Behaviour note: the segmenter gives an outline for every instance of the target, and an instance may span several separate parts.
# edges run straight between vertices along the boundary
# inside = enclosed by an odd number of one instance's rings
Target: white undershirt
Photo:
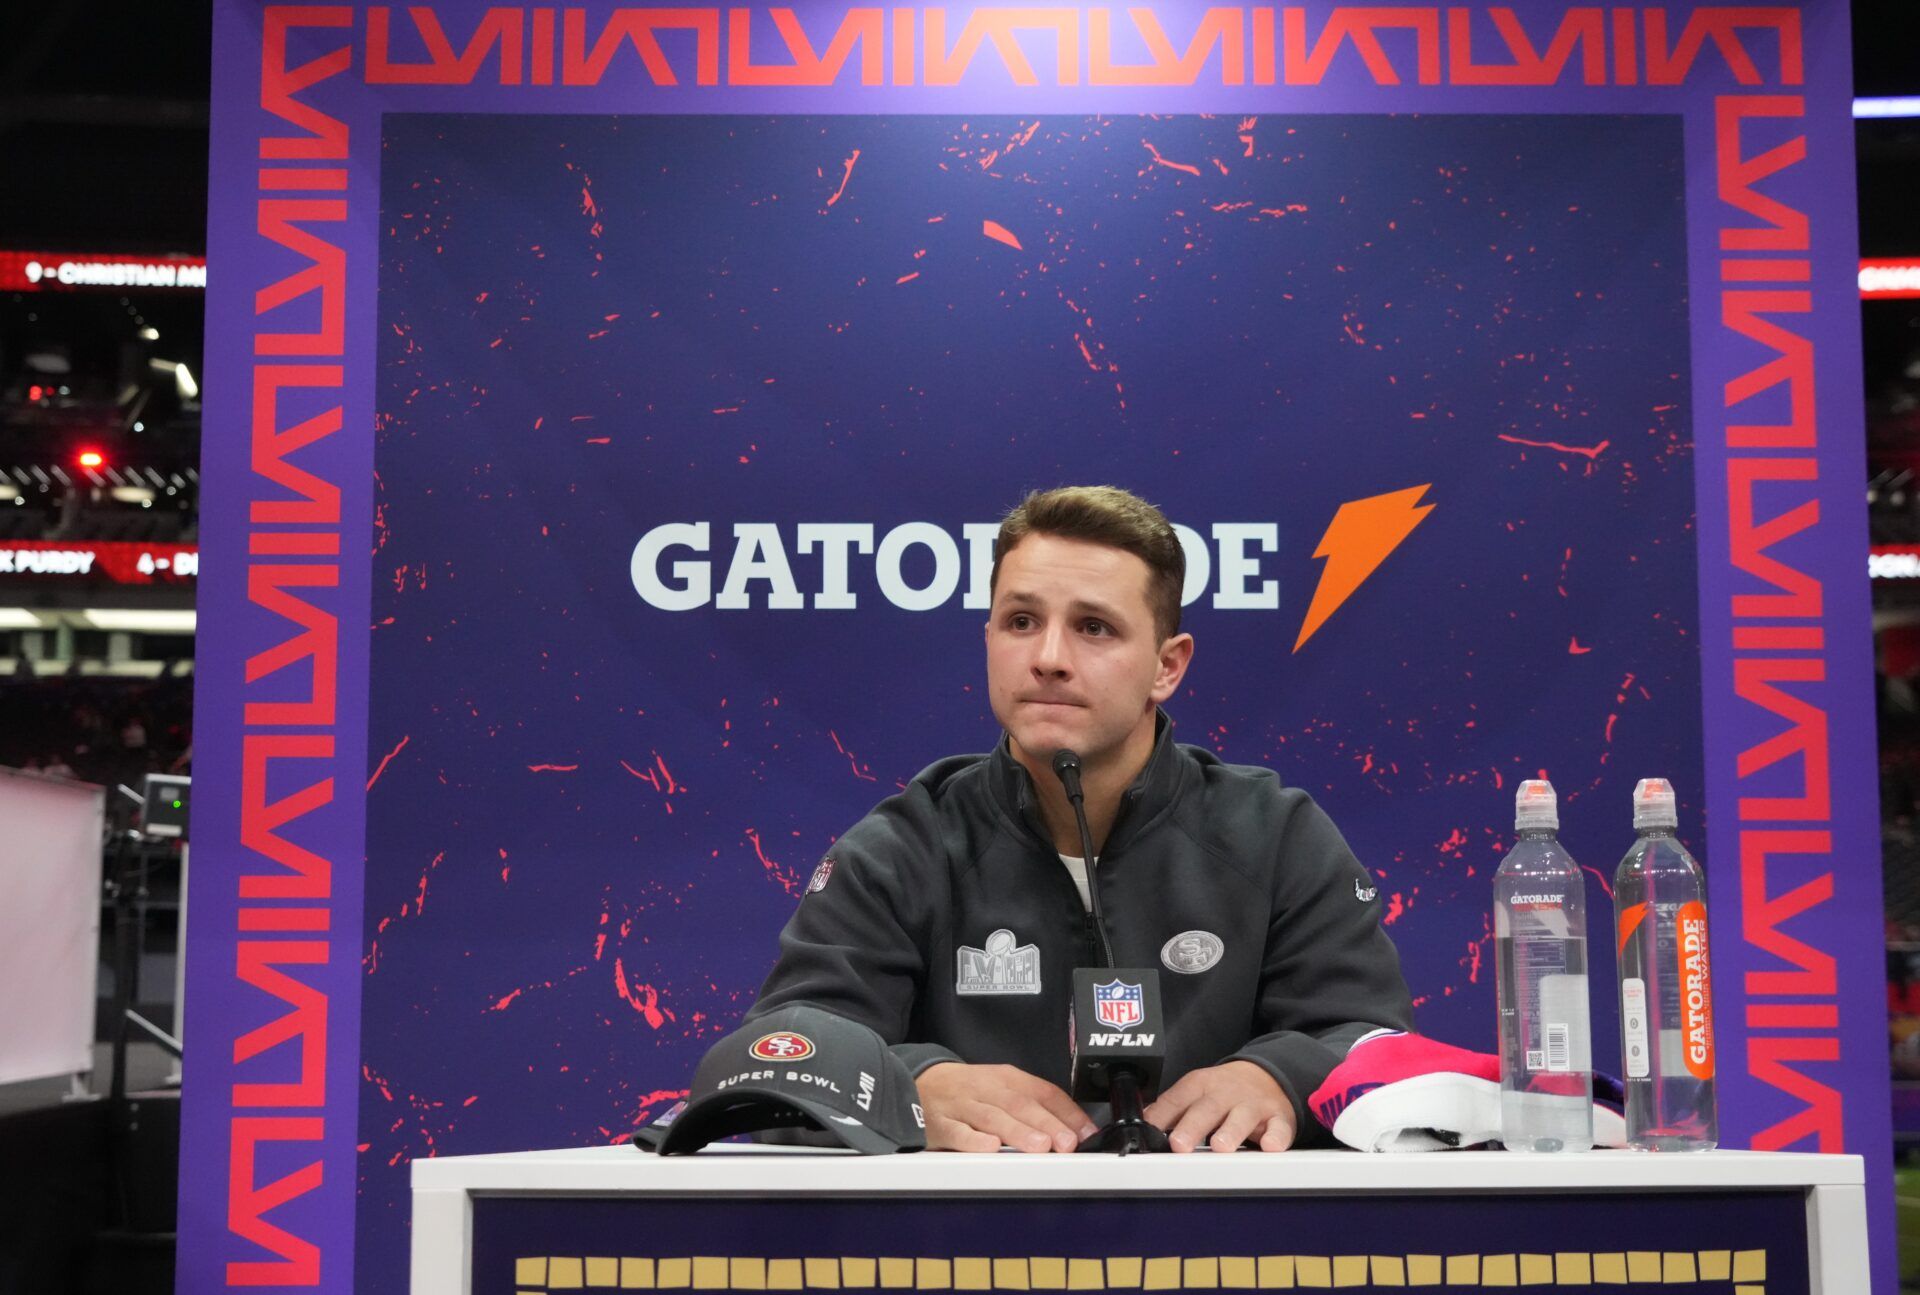
[[[1086,862],[1082,857],[1069,856],[1063,853],[1059,857],[1074,883],[1082,899],[1083,909],[1090,912],[1092,905]]]

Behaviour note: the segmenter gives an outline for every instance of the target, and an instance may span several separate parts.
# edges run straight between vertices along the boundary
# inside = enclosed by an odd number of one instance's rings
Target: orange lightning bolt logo
[[[1431,483],[1341,504],[1312,556],[1327,560],[1293,649],[1296,653],[1433,510],[1434,505],[1418,503]]]

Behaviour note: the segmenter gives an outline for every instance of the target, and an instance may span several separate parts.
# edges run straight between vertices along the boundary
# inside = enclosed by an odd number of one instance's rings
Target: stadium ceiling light
[[[1852,107],[1853,115],[1855,119],[1880,118],[1897,118],[1920,117],[1920,96],[1890,96],[1886,97],[1867,97],[1854,99]]]
[[[0,630],[37,629],[41,627],[40,619],[31,611],[23,607],[0,607]]]
[[[82,619],[94,627],[101,630],[152,633],[194,633],[196,626],[196,615],[195,611],[102,609],[86,609],[81,613]]]

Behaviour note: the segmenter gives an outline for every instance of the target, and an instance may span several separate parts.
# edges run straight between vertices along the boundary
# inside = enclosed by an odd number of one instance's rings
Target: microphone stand
[[[1138,1076],[1131,1067],[1109,1066],[1108,1093],[1112,1122],[1078,1144],[1077,1152],[1116,1153],[1123,1156],[1136,1151],[1166,1152],[1170,1149],[1166,1132],[1145,1121]],[[1074,812],[1088,873],[1090,906],[1106,967],[1116,966],[1100,906],[1094,846],[1084,808],[1084,795],[1080,779],[1080,760],[1075,752],[1064,748],[1056,752],[1051,763]]]

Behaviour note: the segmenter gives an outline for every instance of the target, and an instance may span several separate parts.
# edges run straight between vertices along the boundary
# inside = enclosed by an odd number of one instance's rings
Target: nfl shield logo
[[[1114,1030],[1128,1030],[1142,1023],[1144,1015],[1142,984],[1126,984],[1117,980],[1094,986],[1096,1017],[1100,1023]]]

